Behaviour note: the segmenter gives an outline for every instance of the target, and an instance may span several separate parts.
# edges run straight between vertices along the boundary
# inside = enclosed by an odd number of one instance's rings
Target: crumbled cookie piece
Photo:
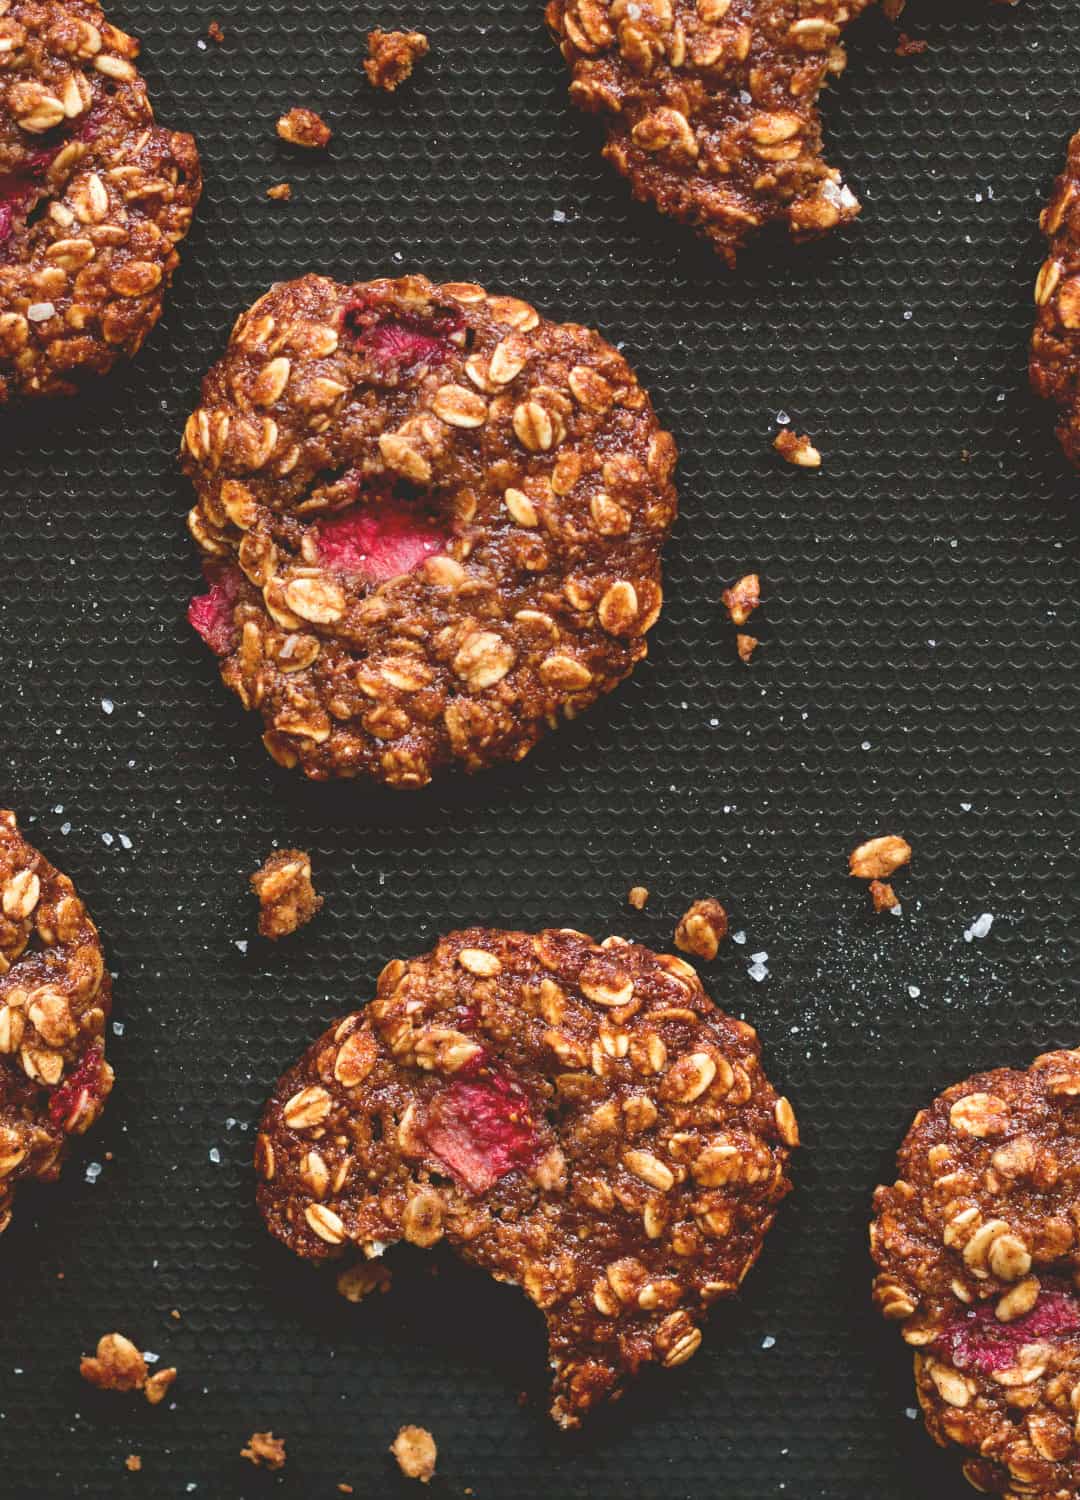
[[[707,898],[695,901],[682,917],[676,927],[674,937],[675,944],[680,950],[709,961],[716,957],[718,950],[728,931],[728,919],[724,907],[715,899]]]
[[[294,932],[313,918],[324,904],[324,898],[316,894],[312,882],[310,855],[301,850],[290,849],[275,852],[249,879],[260,904],[258,930],[261,936],[275,941]]]
[[[755,651],[760,643],[759,639],[751,635],[743,633],[736,633],[736,644],[737,654],[744,663],[749,663]]]
[[[894,911],[899,909],[899,901],[892,886],[877,879],[870,880],[869,889],[872,899],[875,912]]]
[[[173,1366],[158,1371],[147,1378],[144,1387],[144,1394],[148,1402],[153,1405],[160,1404],[165,1398],[169,1390],[177,1377],[177,1371]]]
[[[217,20],[213,20],[209,23],[207,34],[210,40],[219,45],[225,40],[225,34],[220,24]]]
[[[292,188],[290,182],[284,182],[267,187],[266,196],[271,199],[277,201],[286,201],[290,199],[292,195]]]
[[[734,585],[724,590],[721,596],[732,623],[738,626],[744,625],[759,605],[761,597],[759,575],[749,574],[738,579]]]
[[[273,1432],[252,1432],[248,1445],[240,1450],[241,1456],[249,1460],[253,1465],[273,1470],[281,1470],[286,1464],[285,1440],[274,1437]]]
[[[125,1467],[130,1472],[139,1472],[142,1468],[142,1460],[140,1456],[136,1454],[129,1454],[125,1460]]]
[[[279,137],[290,144],[309,149],[320,149],[326,147],[330,140],[332,133],[330,128],[316,112],[304,107],[293,107],[277,121],[276,130]]]
[[[275,286],[236,322],[225,355],[203,381],[202,402],[186,423],[182,460],[198,494],[188,527],[207,557],[208,591],[189,605],[189,620],[217,656],[225,683],[265,720],[264,746],[274,759],[315,779],[369,777],[400,789],[418,788],[451,763],[470,772],[525,756],[542,735],[583,711],[632,673],[662,606],[660,551],[676,515],[675,446],[623,356],[596,333],[577,323],[552,323],[519,298],[491,294],[471,282],[437,286],[419,275],[347,285],[310,275]]]
[[[368,34],[368,57],[363,64],[364,70],[372,86],[389,92],[393,91],[411,75],[415,62],[429,52],[429,40],[422,32],[383,31],[377,28]]]
[[[83,1356],[80,1362],[80,1373],[83,1379],[95,1387],[105,1390],[128,1391],[141,1390],[146,1383],[148,1370],[143,1355],[131,1341],[119,1333],[110,1333],[99,1338],[95,1356]]]
[[[852,877],[869,880],[885,878],[910,861],[912,854],[911,845],[904,839],[897,836],[883,836],[866,841],[857,847],[849,857],[849,870]]]
[[[637,910],[642,910],[645,906],[649,897],[649,892],[647,888],[642,886],[634,886],[629,890],[627,899],[629,904]]]
[[[104,374],[121,358],[136,355],[157,322],[201,191],[199,156],[192,136],[157,126],[144,83],[137,70],[138,41],[107,21],[95,0],[5,0],[0,7],[0,343],[0,408],[13,399],[75,395],[88,378]]]
[[[360,1261],[341,1271],[336,1279],[336,1288],[340,1296],[353,1303],[358,1303],[373,1292],[378,1291],[381,1295],[389,1291],[392,1278],[390,1270],[377,1260]]]
[[[1001,1067],[950,1087],[917,1114],[898,1152],[896,1181],[876,1189],[869,1243],[878,1271],[873,1284],[874,1303],[914,1352],[916,1388],[927,1430],[939,1445],[955,1444],[967,1452],[964,1474],[978,1492],[1043,1500],[1075,1500],[1080,1493],[1080,1439],[1076,1424],[1080,1375],[1080,1297],[1077,1290],[1076,1182],[1080,1128],[1080,1051],[1070,1050],[1043,1054],[1025,1071]]]
[[[812,6],[787,0],[646,0],[639,4],[599,3],[595,0],[549,0],[545,17],[571,71],[570,99],[603,120],[608,138],[603,155],[628,179],[635,196],[701,232],[730,264],[750,235],[770,224],[785,225],[799,241],[841,225],[859,214],[859,201],[825,159],[817,99],[824,85],[846,66],[843,32],[870,4],[872,0],[815,0]]]
[[[437,1457],[437,1448],[431,1433],[422,1427],[408,1425],[401,1428],[390,1448],[402,1473],[407,1477],[428,1483],[434,1475]]]
[[[804,468],[817,468],[821,466],[822,459],[819,451],[806,435],[796,433],[784,427],[777,435],[774,441],[774,446],[778,453],[791,465]]]
[[[474,928],[445,936],[430,954],[385,966],[370,1004],[332,1025],[281,1079],[262,1116],[256,1144],[259,1207],[272,1234],[306,1259],[329,1261],[357,1249],[370,1258],[401,1239],[423,1249],[441,1242],[467,1262],[520,1287],[545,1316],[553,1376],[553,1419],[570,1428],[650,1362],[669,1370],[688,1361],[700,1347],[707,1309],[716,1299],[734,1296],[756,1259],[789,1185],[786,1162],[799,1137],[794,1111],[767,1081],[754,1029],[718,1010],[706,996],[697,971],[681,958],[614,937],[598,943],[571,928],[529,933]]]

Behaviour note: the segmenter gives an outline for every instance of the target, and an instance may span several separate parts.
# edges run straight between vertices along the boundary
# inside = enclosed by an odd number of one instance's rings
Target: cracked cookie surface
[[[1066,168],[1056,182],[1051,199],[1040,218],[1040,226],[1050,242],[1049,254],[1039,272],[1035,293],[1037,316],[1032,342],[1030,372],[1035,393],[1059,406],[1058,436],[1067,457],[1080,467],[1080,131],[1075,134],[1069,144]]]
[[[165,292],[179,259],[176,244],[186,236],[201,189],[199,161],[193,137],[156,126],[144,83],[136,71],[137,41],[109,23],[93,0],[0,0],[0,406],[19,397],[72,395],[84,377],[105,373],[120,357],[135,355],[160,316]]]
[[[817,100],[823,85],[845,67],[842,33],[872,0],[818,0],[810,7],[801,0],[549,0],[545,16],[573,75],[569,95],[577,106],[602,118],[608,136],[603,155],[628,179],[635,196],[699,231],[730,264],[751,234],[773,222],[785,225],[797,240],[819,235],[856,217],[861,205],[825,160]]]
[[[528,303],[461,282],[438,287],[419,275],[347,286],[313,275],[276,286],[239,319],[224,357],[204,379],[201,404],[186,423],[181,461],[199,496],[188,526],[207,558],[210,592],[192,601],[188,618],[221,660],[222,679],[265,720],[264,743],[274,759],[316,778],[369,776],[397,788],[419,787],[452,761],[471,771],[521,757],[562,717],[574,717],[625,678],[641,658],[662,604],[660,550],[676,515],[675,446],[623,357],[591,329],[543,320]]]
[[[734,1295],[756,1258],[789,1183],[786,1165],[799,1136],[791,1105],[776,1093],[762,1071],[757,1033],[714,1007],[693,968],[678,958],[610,937],[602,945],[571,929],[526,933],[475,928],[450,934],[424,957],[387,964],[370,1005],[330,1028],[283,1078],[265,1111],[256,1148],[259,1206],[272,1233],[299,1255],[317,1260],[358,1248],[370,1258],[400,1239],[426,1248],[443,1239],[465,1260],[521,1288],[546,1317],[554,1376],[552,1416],[567,1428],[650,1361],[671,1369],[696,1353],[708,1305]]]
[[[16,1184],[30,1177],[52,1182],[59,1176],[70,1135],[84,1133],[97,1120],[112,1085],[113,1073],[104,1056],[104,1031],[111,1004],[111,985],[97,931],[70,881],[22,838],[13,812],[0,811],[0,1232],[8,1226]]]
[[[939,1444],[955,1443],[971,1453],[963,1471],[975,1487],[986,1492],[1058,1500],[1074,1500],[1080,1488],[1080,1051],[1043,1054],[1025,1071],[999,1068],[949,1088],[917,1116],[898,1153],[898,1180],[875,1194],[870,1248],[878,1268],[873,1297],[884,1317],[900,1323],[903,1339],[914,1348],[917,1391],[928,1430]]]

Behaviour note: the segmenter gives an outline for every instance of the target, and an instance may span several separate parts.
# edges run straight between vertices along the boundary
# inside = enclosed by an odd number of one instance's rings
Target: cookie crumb
[[[253,1465],[279,1471],[286,1465],[285,1439],[275,1438],[271,1431],[252,1433],[247,1447],[240,1449],[241,1456],[249,1460]]]
[[[855,878],[880,880],[888,876],[901,866],[910,862],[913,850],[906,840],[897,836],[884,836],[864,842],[849,855],[849,872]]]
[[[720,944],[727,935],[728,923],[726,911],[719,902],[711,898],[706,898],[694,902],[680,920],[675,930],[674,939],[677,948],[709,961],[716,957]]]
[[[354,1493],[353,1486],[345,1482],[341,1482],[337,1486],[339,1493],[350,1495]]]
[[[736,633],[736,649],[741,660],[745,663],[749,663],[754,652],[760,643],[758,638],[748,634]]]
[[[401,1471],[406,1476],[427,1484],[434,1474],[437,1456],[437,1448],[431,1433],[421,1427],[408,1425],[402,1427],[390,1447]]]
[[[266,191],[266,196],[271,199],[277,201],[286,201],[292,198],[292,188],[290,182],[283,182],[270,186]]]
[[[225,40],[225,34],[220,24],[217,20],[212,20],[209,25],[207,30],[207,34],[210,40],[219,45]]]
[[[101,1390],[132,1391],[142,1389],[147,1381],[147,1365],[142,1354],[131,1341],[121,1334],[114,1332],[101,1337],[98,1342],[95,1356],[82,1356],[80,1363],[80,1374],[85,1381]]]
[[[125,1466],[129,1472],[139,1472],[142,1468],[142,1461],[140,1456],[135,1454],[129,1454],[125,1460]]]
[[[751,573],[739,578],[733,586],[723,591],[721,597],[733,624],[740,626],[746,623],[753,612],[759,607],[761,596],[759,575]]]
[[[774,441],[774,449],[791,465],[806,468],[817,468],[821,466],[822,459],[819,451],[811,442],[808,436],[794,433],[788,429],[783,429],[777,435]]]
[[[930,43],[924,39],[915,39],[901,31],[895,50],[895,56],[902,58],[921,55],[927,52]]]
[[[369,33],[367,39],[369,56],[363,63],[364,70],[372,86],[391,93],[411,75],[416,61],[429,53],[429,40],[423,32],[384,31],[376,29]]]
[[[173,1366],[157,1372],[146,1380],[144,1387],[144,1395],[150,1404],[157,1405],[164,1399],[177,1376],[177,1371]]]
[[[875,879],[870,882],[869,889],[872,899],[875,912],[892,911],[898,909],[900,904],[893,888],[890,884]]]
[[[276,130],[279,137],[290,144],[310,149],[322,149],[329,143],[332,133],[330,128],[316,112],[304,107],[293,107],[277,121]]]
[[[368,1262],[361,1261],[341,1271],[336,1279],[336,1288],[340,1296],[353,1303],[357,1303],[376,1290],[381,1293],[385,1293],[391,1288],[391,1271],[376,1261]]]
[[[322,896],[317,895],[312,884],[310,856],[303,850],[276,850],[249,879],[260,904],[258,930],[261,936],[274,941],[290,934],[311,920],[324,905]]]
[[[627,898],[629,904],[637,910],[642,910],[648,901],[649,896],[649,892],[647,888],[642,886],[634,886],[629,890]]]

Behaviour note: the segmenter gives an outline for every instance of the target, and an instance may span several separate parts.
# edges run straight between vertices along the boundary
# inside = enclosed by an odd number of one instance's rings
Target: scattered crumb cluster
[[[721,597],[732,623],[737,627],[745,625],[761,602],[760,578],[755,572],[741,577],[730,587],[723,591]],[[736,649],[741,660],[748,664],[760,641],[752,635],[738,632],[736,636]]]
[[[126,1392],[141,1390],[149,1403],[156,1405],[163,1400],[177,1375],[176,1368],[169,1367],[149,1376],[146,1358],[131,1341],[121,1334],[114,1332],[100,1337],[94,1356],[83,1356],[80,1363],[80,1374],[85,1381],[99,1389]]]
[[[889,911],[900,916],[901,906],[892,886],[887,880],[895,871],[911,861],[912,851],[910,844],[900,836],[886,835],[866,841],[853,850],[849,857],[849,871],[852,877],[867,880],[875,912]]]

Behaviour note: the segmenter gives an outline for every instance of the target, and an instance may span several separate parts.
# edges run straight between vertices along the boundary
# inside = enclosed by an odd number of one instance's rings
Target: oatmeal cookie
[[[600,944],[569,928],[530,934],[475,928],[449,935],[424,957],[387,964],[368,1007],[341,1020],[283,1077],[264,1114],[256,1147],[259,1205],[271,1232],[299,1255],[318,1261],[357,1246],[370,1259],[399,1239],[427,1248],[443,1238],[467,1261],[520,1286],[546,1317],[555,1378],[552,1416],[567,1428],[649,1361],[673,1368],[694,1355],[708,1305],[734,1294],[755,1260],[789,1183],[786,1163],[798,1139],[793,1110],[764,1077],[756,1032],[715,1008],[689,964],[614,937]]]
[[[97,1119],[112,1085],[113,1073],[104,1056],[104,1031],[111,1004],[111,980],[106,970],[98,933],[71,883],[21,837],[12,811],[0,811],[0,1232],[9,1224],[15,1187],[24,1178],[57,1179],[71,1134],[83,1134]]]
[[[750,234],[773,222],[785,225],[798,240],[814,236],[853,219],[861,209],[857,199],[825,161],[817,100],[823,85],[846,66],[842,32],[872,0],[817,0],[811,8],[802,0],[547,0],[547,22],[572,72],[571,98],[579,107],[602,116],[608,136],[603,155],[627,178],[636,197],[695,227],[731,265]]]
[[[179,260],[177,245],[187,233],[201,189],[199,160],[193,137],[156,126],[143,81],[135,70],[138,42],[107,22],[94,0],[9,0],[0,7],[0,406],[18,397],[73,395],[81,378],[106,372],[122,356],[134,356],[161,315],[164,293]]]
[[[265,719],[264,744],[274,759],[316,778],[370,776],[397,788],[419,787],[451,761],[473,771],[498,761],[519,760],[560,717],[574,717],[631,673],[661,608],[660,550],[676,514],[675,447],[624,359],[591,329],[547,322],[525,302],[461,282],[438,287],[419,275],[347,286],[311,275],[275,287],[238,320],[225,356],[204,379],[201,404],[186,423],[181,460],[198,493],[189,528],[207,558],[211,591],[191,601],[189,619],[219,658],[225,683]]]
[[[884,1317],[900,1323],[902,1336],[914,1349],[918,1395],[929,1433],[942,1445],[952,1441],[971,1453],[964,1472],[978,1490],[1048,1500],[1074,1500],[1080,1493],[1080,1229],[1080,1050],[1041,1055],[1026,1071],[999,1068],[949,1088],[917,1116],[898,1153],[898,1181],[875,1194],[870,1247],[879,1271],[874,1283],[874,1299]]]
[[[1039,273],[1035,291],[1037,314],[1031,351],[1030,374],[1033,388],[1039,396],[1056,403],[1060,410],[1058,437],[1069,459],[1080,467],[1080,131],[1070,141],[1065,172],[1058,178],[1050,202],[1041,215],[1040,224],[1050,243],[1050,252]]]

